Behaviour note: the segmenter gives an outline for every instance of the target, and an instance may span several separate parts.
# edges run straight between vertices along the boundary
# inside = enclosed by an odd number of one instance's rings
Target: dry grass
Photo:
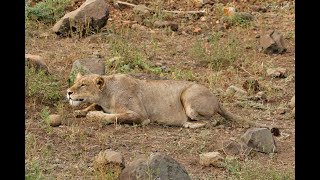
[[[266,69],[273,67],[283,67],[287,69],[290,75],[294,74],[294,44],[294,8],[282,9],[273,1],[260,2],[261,5],[270,6],[268,12],[255,15],[255,19],[250,26],[235,25],[223,33],[216,33],[215,22],[222,16],[221,5],[217,4],[205,15],[209,21],[202,22],[197,17],[164,15],[160,9],[170,10],[176,7],[185,10],[193,10],[197,9],[191,1],[182,1],[177,2],[152,0],[154,1],[145,1],[148,6],[158,9],[157,14],[149,19],[151,21],[159,19],[173,19],[178,23],[181,30],[174,32],[169,29],[159,29],[149,28],[145,31],[131,29],[124,21],[133,19],[133,13],[130,9],[118,10],[111,7],[110,18],[106,27],[99,34],[83,38],[75,36],[71,38],[59,38],[50,33],[51,24],[47,24],[27,18],[26,25],[26,53],[34,54],[42,56],[52,73],[51,77],[28,70],[26,72],[26,79],[29,84],[26,94],[26,129],[25,133],[26,153],[26,179],[112,179],[112,174],[95,171],[93,167],[93,159],[101,150],[110,149],[120,152],[124,155],[126,162],[130,162],[137,157],[146,156],[155,151],[167,153],[185,166],[192,179],[294,179],[295,143],[294,119],[289,113],[281,114],[277,112],[279,107],[289,108],[287,104],[294,94],[295,82],[284,79],[271,78],[266,76]],[[196,81],[209,87],[226,107],[236,114],[271,125],[283,127],[282,132],[290,136],[275,138],[279,152],[271,156],[255,152],[245,159],[240,158],[233,162],[229,162],[227,168],[201,167],[198,162],[199,153],[214,151],[220,151],[224,143],[244,133],[245,129],[236,128],[226,124],[221,128],[210,126],[199,129],[186,129],[152,124],[145,127],[138,126],[107,124],[99,123],[82,118],[75,118],[72,113],[74,109],[64,100],[65,92],[68,87],[69,72],[75,60],[94,56],[98,54],[106,60],[107,74],[120,73],[145,73],[153,76],[171,79]],[[255,38],[256,34],[261,34],[270,29],[276,29],[283,33],[287,47],[287,53],[280,55],[265,55],[257,51],[258,39]],[[225,91],[231,84],[240,87],[248,78],[257,79],[262,89],[268,97],[268,102],[257,102],[244,98],[226,95]],[[44,119],[49,112],[63,115],[63,125],[55,128],[48,126]],[[200,26],[202,30],[200,35],[181,33]],[[250,11],[251,5],[244,7],[239,4],[230,4],[244,11]],[[114,61],[109,60],[115,57],[121,57]],[[221,116],[216,116],[217,120],[222,120]],[[177,49],[182,45],[182,51]],[[164,68],[156,64],[161,63]]]

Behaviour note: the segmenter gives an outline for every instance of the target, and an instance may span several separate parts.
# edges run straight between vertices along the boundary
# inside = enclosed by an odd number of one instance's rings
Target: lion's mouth
[[[78,106],[83,102],[84,102],[85,99],[73,99],[69,98],[69,101],[70,105],[74,106]]]

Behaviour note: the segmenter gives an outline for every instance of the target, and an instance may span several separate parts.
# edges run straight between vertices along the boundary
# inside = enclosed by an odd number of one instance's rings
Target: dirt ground
[[[295,83],[294,79],[295,69],[294,1],[219,1],[222,6],[231,6],[242,12],[248,12],[254,15],[254,20],[246,25],[236,23],[218,33],[218,27],[221,23],[218,3],[198,7],[194,1],[162,1],[152,0],[148,1],[137,0],[129,2],[136,4],[144,4],[149,7],[158,7],[162,9],[183,11],[207,9],[207,13],[200,17],[188,15],[160,15],[155,18],[175,21],[179,26],[178,31],[173,31],[168,28],[155,28],[147,25],[140,29],[131,28],[137,22],[131,7],[116,8],[110,1],[106,1],[110,8],[110,16],[107,24],[99,34],[81,38],[76,36],[68,38],[58,37],[49,30],[53,25],[34,24],[26,28],[26,53],[40,55],[45,61],[52,75],[60,85],[58,91],[61,96],[59,100],[49,100],[36,93],[29,96],[26,92],[25,117],[26,128],[25,132],[26,154],[25,160],[26,178],[31,179],[109,179],[96,173],[93,167],[93,159],[100,151],[111,149],[122,153],[127,163],[141,156],[147,156],[153,152],[162,152],[168,154],[184,166],[192,179],[294,179],[295,163],[295,119],[288,104],[295,93]],[[107,75],[119,72],[133,74],[141,78],[161,78],[196,81],[207,86],[217,96],[224,106],[235,114],[249,119],[280,128],[281,135],[275,139],[278,150],[275,154],[265,154],[252,151],[249,156],[235,156],[237,164],[231,164],[226,168],[204,167],[199,164],[199,154],[207,152],[218,151],[224,156],[223,145],[229,141],[242,135],[247,130],[222,121],[223,117],[215,116],[221,123],[217,126],[213,125],[197,129],[189,129],[152,124],[145,127],[119,124],[105,124],[92,121],[85,118],[75,118],[73,112],[76,108],[70,107],[65,96],[68,85],[69,74],[74,61],[82,58],[93,57],[98,55],[107,61]],[[259,37],[271,30],[277,30],[283,34],[286,52],[282,54],[268,55],[258,51]],[[226,93],[227,88],[232,85],[242,88],[243,83],[249,79],[257,79],[260,85],[260,90],[265,92],[268,101],[256,101],[240,96],[231,96]],[[44,122],[43,115],[47,106],[50,112],[62,115],[63,121],[59,127],[51,127]],[[119,65],[120,69],[109,64],[109,59],[120,55],[127,59],[139,57],[143,62],[137,60],[129,61],[136,66]],[[266,75],[266,68],[284,67],[288,72],[288,78],[272,78]],[[72,1],[76,2],[66,10],[70,11],[80,6],[82,1]],[[217,67],[209,62],[213,60],[220,60],[222,65]],[[148,68],[138,68],[143,63],[148,64]],[[256,10],[262,6],[267,10]],[[257,92],[252,92],[248,96],[252,96]]]

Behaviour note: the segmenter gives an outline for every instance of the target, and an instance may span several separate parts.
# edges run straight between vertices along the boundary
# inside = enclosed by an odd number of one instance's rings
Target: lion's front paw
[[[77,110],[73,112],[75,113],[74,114],[76,118],[78,118],[85,117],[87,114],[88,113],[82,110]]]

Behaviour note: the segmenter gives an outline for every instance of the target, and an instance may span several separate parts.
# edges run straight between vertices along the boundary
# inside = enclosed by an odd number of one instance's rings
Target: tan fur
[[[224,109],[215,96],[210,92],[208,88],[194,82],[184,81],[160,80],[142,80],[136,79],[128,75],[119,74],[108,76],[101,76],[93,74],[81,76],[79,73],[74,84],[74,85],[67,90],[70,104],[77,105],[83,102],[94,103],[86,109],[78,111],[78,114],[85,115],[89,118],[109,121],[121,123],[127,123],[146,124],[150,122],[154,122],[162,124],[187,127],[201,127],[206,124],[201,122],[208,120],[216,113],[231,121],[240,121],[240,119]],[[92,111],[97,109],[97,105],[101,107],[104,111]],[[78,99],[83,101],[73,101]]]

